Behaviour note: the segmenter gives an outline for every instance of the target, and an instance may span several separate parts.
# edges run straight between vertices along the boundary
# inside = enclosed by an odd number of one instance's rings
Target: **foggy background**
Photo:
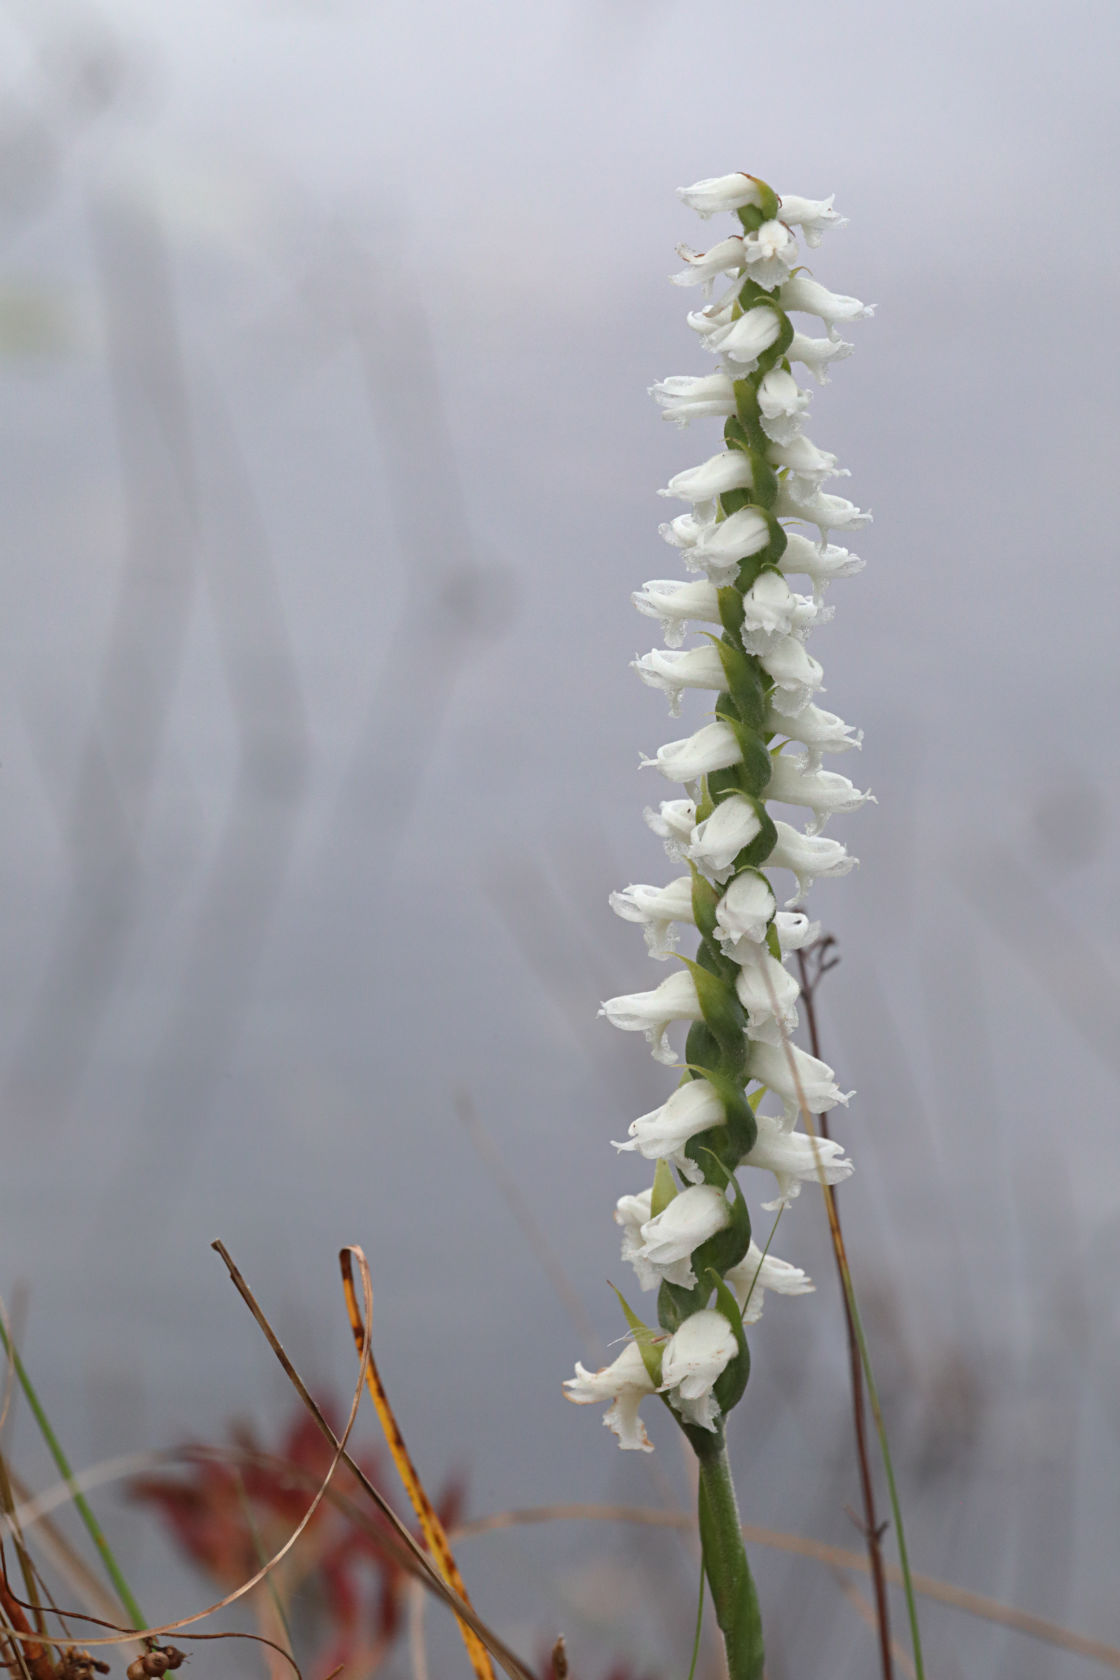
[[[415,1456],[430,1483],[464,1468],[475,1513],[557,1499],[689,1500],[672,1427],[647,1404],[662,1484],[558,1386],[623,1330],[607,1277],[644,1302],[619,1263],[612,1201],[648,1176],[608,1143],[670,1088],[641,1043],[595,1019],[600,999],[657,983],[639,934],[606,909],[612,888],[673,873],[640,810],[673,792],[637,760],[704,721],[700,696],[678,724],[626,666],[655,640],[629,591],[681,568],[657,537],[659,484],[719,448],[719,424],[663,425],[645,390],[658,377],[710,369],[683,318],[696,296],[668,286],[677,241],[709,242],[674,187],[742,167],[851,218],[808,257],[820,281],[880,306],[813,405],[810,435],[853,471],[840,489],[876,515],[851,541],[868,569],[831,589],[836,621],[813,637],[832,708],[867,734],[853,778],[880,802],[829,826],[862,865],[810,899],[844,958],[822,989],[823,1053],[858,1096],[835,1124],[858,1166],[839,1201],[892,1431],[914,1567],[1115,1640],[1120,1213],[1113,1136],[1117,1068],[1115,305],[1116,10],[1102,3],[752,8],[613,0],[538,5],[177,0],[102,6],[11,0],[0,13],[0,334],[3,438],[2,1021],[5,1136],[0,1287],[27,1283],[25,1358],[76,1463],[218,1434],[236,1412],[275,1432],[290,1409],[285,1384],[208,1244],[224,1239],[311,1382],[348,1393],[355,1377],[334,1255],[359,1241],[375,1274],[374,1346]],[[810,1187],[783,1220],[774,1250],[814,1273],[816,1296],[769,1302],[732,1438],[745,1519],[858,1548],[842,1321],[819,1195]],[[563,1627],[588,1678],[621,1655],[661,1675],[686,1671],[696,1577],[686,1550],[620,1529],[562,1526],[470,1542],[460,1559],[478,1604],[526,1654]],[[872,1673],[872,1638],[819,1564],[755,1550],[775,1680]],[[1093,1665],[931,1605],[922,1610],[931,1675],[1074,1680]],[[186,1614],[205,1600],[135,1511],[98,1499],[150,1617]],[[534,1249],[462,1115],[472,1111],[541,1232]],[[588,1348],[542,1264],[544,1242],[599,1344]],[[12,1452],[41,1485],[53,1479],[22,1414]],[[260,1673],[251,1650],[223,1647],[221,1673]]]

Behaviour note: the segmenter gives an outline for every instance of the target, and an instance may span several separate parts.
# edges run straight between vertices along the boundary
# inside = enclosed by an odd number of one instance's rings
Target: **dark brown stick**
[[[881,1541],[886,1524],[880,1525],[877,1516],[869,1452],[862,1362],[838,1254],[837,1261],[848,1343],[852,1407],[863,1509],[863,1530],[867,1548],[876,1609],[882,1680],[894,1680],[889,1623],[889,1610]],[[813,945],[796,953],[812,1054],[820,1058],[820,1041],[815,1002],[816,989],[825,974],[839,963],[833,936],[825,935]],[[817,1118],[821,1133],[827,1140],[830,1136],[827,1117],[822,1114]],[[833,1204],[837,1234],[840,1234],[838,1203],[833,1188]],[[812,969],[807,959],[814,958]]]

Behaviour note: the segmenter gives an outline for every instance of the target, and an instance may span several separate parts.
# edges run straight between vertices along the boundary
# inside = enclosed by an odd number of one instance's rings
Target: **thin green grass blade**
[[[22,1359],[0,1322],[0,1342],[13,1367],[25,1398],[60,1476],[67,1486],[100,1560],[118,1597],[132,1628],[141,1629],[148,1625],[125,1579],[113,1552],[87,1500],[78,1487],[73,1471],[26,1371]]]

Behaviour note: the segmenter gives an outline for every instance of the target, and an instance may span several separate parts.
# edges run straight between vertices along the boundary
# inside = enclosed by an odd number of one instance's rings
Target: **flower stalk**
[[[690,1437],[697,1455],[699,1475],[698,1518],[705,1573],[727,1655],[729,1674],[736,1680],[762,1680],[764,1655],[761,1612],[744,1545],[737,1501],[722,1426],[712,1436],[696,1431]]]
[[[837,1143],[796,1131],[799,1111],[820,1115],[846,1099],[827,1064],[792,1045],[800,986],[785,964],[820,932],[797,908],[816,877],[843,875],[856,861],[822,830],[831,817],[857,809],[869,797],[821,759],[860,746],[860,733],[814,703],[824,674],[804,640],[831,616],[822,599],[831,580],[858,572],[863,563],[828,537],[866,524],[870,515],[821,487],[843,470],[802,431],[809,398],[792,371],[803,365],[823,384],[830,364],[851,352],[836,326],[872,312],[857,299],[830,292],[799,267],[798,236],[812,248],[838,219],[829,201],[781,198],[762,180],[740,173],[697,183],[679,196],[703,216],[729,210],[741,229],[702,253],[679,247],[685,266],[673,282],[710,291],[721,276],[731,282],[721,298],[688,316],[688,324],[720,365],[714,375],[670,377],[651,388],[667,419],[723,419],[723,451],[678,474],[662,492],[690,505],[660,531],[696,579],[648,581],[632,599],[641,613],[662,623],[666,645],[634,661],[640,679],[665,693],[674,716],[690,689],[713,696],[710,721],[642,761],[686,790],[645,817],[683,873],[664,887],[633,883],[610,898],[617,915],[642,925],[650,957],[681,964],[655,989],[608,1000],[601,1011],[616,1027],[645,1033],[657,1061],[682,1068],[680,1084],[659,1109],[634,1121],[619,1147],[656,1163],[652,1188],[621,1199],[614,1214],[642,1290],[658,1290],[655,1327],[622,1302],[635,1341],[598,1374],[578,1368],[566,1391],[576,1402],[611,1401],[605,1420],[626,1448],[653,1450],[637,1410],[645,1394],[658,1393],[696,1451],[700,1469],[699,1515],[705,1569],[734,1680],[759,1680],[763,1647],[758,1603],[743,1547],[727,1456],[724,1421],[745,1390],[751,1366],[743,1324],[757,1322],[766,1290],[795,1295],[813,1287],[801,1270],[757,1248],[739,1169],[770,1171],[779,1185],[771,1210],[789,1205],[805,1180],[835,1185],[853,1170]],[[793,314],[816,315],[828,336],[818,340],[796,330]],[[680,927],[694,929],[699,944],[691,957],[676,950]],[[782,903],[774,871],[793,874],[795,893]],[[771,803],[807,817],[804,830],[776,816]],[[669,1037],[679,1022],[687,1025],[682,1058]],[[812,594],[797,593],[788,580],[807,577]]]

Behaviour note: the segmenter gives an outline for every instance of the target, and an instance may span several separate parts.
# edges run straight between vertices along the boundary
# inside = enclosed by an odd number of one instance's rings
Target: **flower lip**
[[[576,1376],[564,1382],[565,1397],[577,1404],[593,1404],[608,1400],[612,1402],[602,1422],[618,1437],[620,1448],[651,1452],[653,1448],[638,1413],[638,1406],[642,1398],[655,1391],[637,1344],[630,1341],[613,1363],[595,1372],[588,1372],[579,1361],[575,1366]]]

